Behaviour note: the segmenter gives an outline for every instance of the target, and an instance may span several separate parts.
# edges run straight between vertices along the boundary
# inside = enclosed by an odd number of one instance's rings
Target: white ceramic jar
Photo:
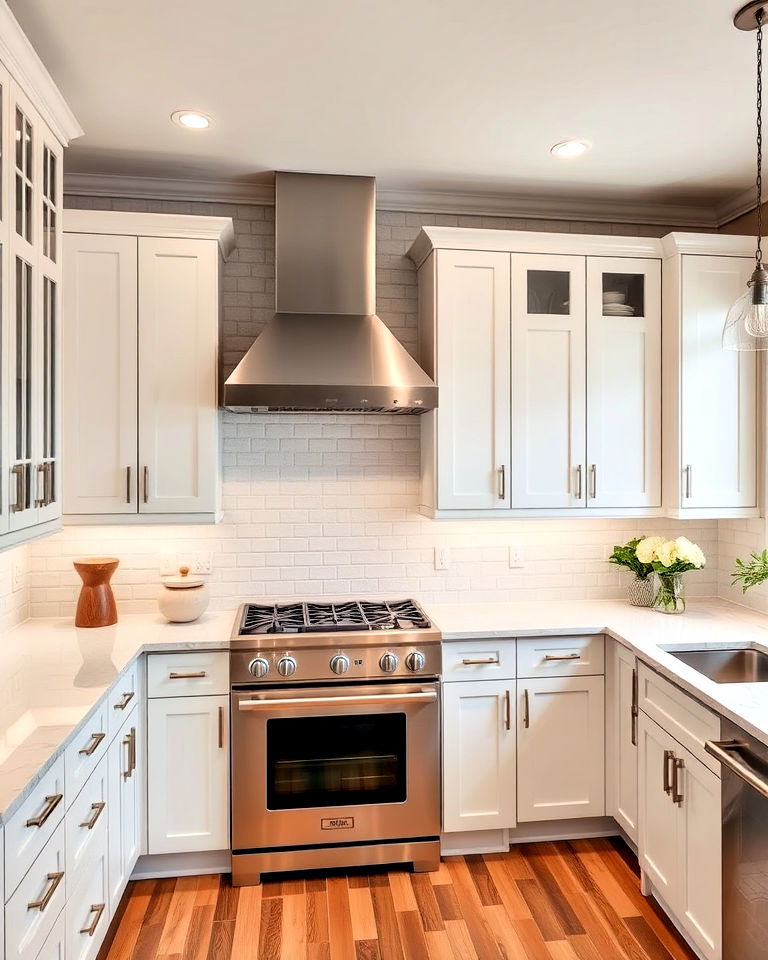
[[[209,590],[204,580],[198,577],[189,577],[189,567],[183,566],[179,568],[179,574],[162,578],[162,584],[158,598],[158,604],[160,611],[168,621],[178,623],[191,622],[198,619],[207,608],[209,601]]]

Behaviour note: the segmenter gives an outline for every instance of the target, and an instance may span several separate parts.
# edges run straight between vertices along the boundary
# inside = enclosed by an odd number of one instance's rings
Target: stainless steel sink
[[[696,650],[666,650],[673,656],[707,677],[717,683],[744,683],[768,681],[768,655],[759,650],[748,648],[715,648]]]

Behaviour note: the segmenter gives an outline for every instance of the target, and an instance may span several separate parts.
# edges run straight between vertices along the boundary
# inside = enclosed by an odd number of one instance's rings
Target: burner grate
[[[246,604],[240,631],[241,636],[258,634],[336,632],[369,630],[373,631],[403,629],[427,629],[432,625],[414,601],[360,601],[353,600],[333,603]]]

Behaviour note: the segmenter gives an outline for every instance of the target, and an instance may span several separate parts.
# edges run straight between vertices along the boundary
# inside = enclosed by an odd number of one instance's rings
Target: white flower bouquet
[[[682,587],[682,574],[689,571],[704,568],[707,559],[700,547],[684,537],[673,539],[657,536],[643,538],[637,545],[636,552],[639,561],[650,565],[658,577],[659,585],[653,604],[656,610],[666,613],[682,613],[685,609],[685,599]]]

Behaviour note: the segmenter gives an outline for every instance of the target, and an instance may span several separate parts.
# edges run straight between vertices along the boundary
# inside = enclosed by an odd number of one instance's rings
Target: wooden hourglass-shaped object
[[[117,623],[117,610],[114,596],[110,584],[110,580],[119,563],[119,559],[106,557],[74,559],[73,564],[83,582],[76,609],[75,626],[88,628],[108,626]]]

